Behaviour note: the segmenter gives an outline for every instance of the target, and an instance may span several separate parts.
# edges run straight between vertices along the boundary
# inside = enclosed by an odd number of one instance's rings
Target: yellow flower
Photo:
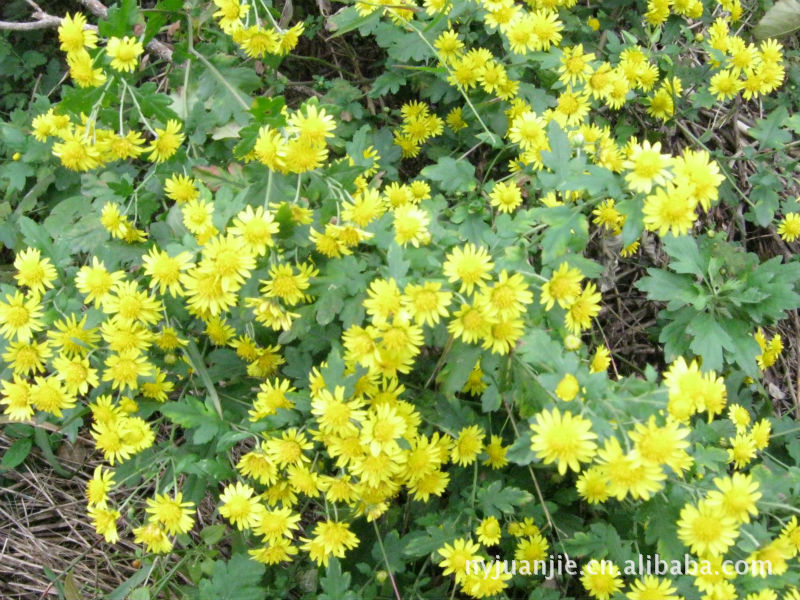
[[[303,109],[293,112],[288,119],[287,130],[291,133],[296,135],[306,143],[313,145],[320,145],[325,143],[326,138],[333,137],[336,124],[332,116],[327,114],[324,109],[319,109],[315,104],[309,103],[304,106],[304,113]]]
[[[159,163],[166,161],[174,155],[177,151],[184,139],[184,135],[180,133],[182,126],[177,120],[171,119],[167,121],[165,129],[155,128],[156,137],[147,149],[150,153],[149,160]]]
[[[142,44],[132,37],[126,36],[122,38],[114,37],[110,38],[106,47],[106,51],[108,55],[112,60],[111,65],[115,70],[125,72],[132,72],[138,64],[138,59],[144,50]]]
[[[644,222],[646,229],[657,232],[662,236],[671,233],[676,236],[687,235],[697,219],[696,208],[697,202],[692,195],[692,191],[687,185],[670,185],[666,187],[659,187],[645,199],[643,208]]]
[[[466,580],[466,575],[467,565],[477,558],[480,546],[469,540],[458,538],[451,543],[447,543],[436,551],[443,558],[438,562],[439,566],[443,568],[443,575],[453,574],[457,582],[462,582]]]
[[[116,523],[122,514],[117,510],[111,509],[103,505],[90,506],[87,511],[88,515],[91,519],[96,532],[104,537],[105,541],[112,544],[119,540]]]
[[[346,523],[334,521],[323,521],[316,524],[313,531],[314,538],[310,539],[303,538],[305,542],[300,548],[309,552],[309,557],[319,565],[327,566],[330,557],[344,558],[346,551],[357,547],[359,543],[358,537],[351,531]]]
[[[64,134],[63,141],[53,144],[53,155],[60,159],[63,166],[74,171],[83,172],[97,168],[101,164],[99,152],[89,140],[80,136],[77,133],[72,132]]]
[[[15,292],[13,296],[6,293],[5,302],[0,301],[0,335],[7,339],[15,338],[23,343],[29,341],[34,333],[41,330],[44,326],[41,320],[43,314],[38,297],[34,296],[26,300],[20,292]]]
[[[175,496],[171,497],[166,494],[156,494],[155,498],[147,500],[147,506],[146,513],[150,515],[150,521],[160,524],[169,535],[187,533],[194,526],[194,520],[192,516],[195,506],[193,502],[183,501],[182,492],[176,492]]]
[[[292,265],[282,263],[271,266],[269,272],[270,279],[261,281],[262,285],[259,291],[267,297],[279,298],[287,305],[292,306],[304,301],[310,301],[310,297],[305,294],[310,285],[310,280],[318,274],[318,270],[310,264],[304,263],[299,265],[296,274]]]
[[[164,251],[159,251],[154,245],[148,253],[142,257],[143,270],[151,279],[149,287],[157,288],[162,295],[168,292],[171,297],[182,296],[184,292],[180,284],[180,275],[192,265],[192,254],[183,251],[173,258]]]
[[[629,170],[625,177],[631,189],[635,191],[649,193],[654,185],[663,185],[672,176],[667,169],[672,163],[672,159],[669,155],[661,154],[661,143],[657,142],[651,145],[646,139],[643,143],[632,143],[629,159],[623,163],[623,167]]]
[[[158,554],[164,554],[168,553],[172,550],[173,546],[165,531],[157,523],[149,522],[139,527],[132,530],[135,542],[145,544],[147,551]]]
[[[602,560],[592,559],[584,566],[581,578],[581,583],[590,596],[599,600],[607,600],[621,590],[623,583],[619,567],[608,560]]]
[[[489,274],[494,265],[486,248],[467,243],[463,248],[456,247],[446,257],[443,267],[445,277],[452,283],[460,283],[460,293],[472,293],[474,286],[479,283],[490,278]]]
[[[22,379],[15,373],[12,380],[3,380],[0,384],[2,387],[2,396],[0,399],[0,404],[7,406],[2,413],[6,415],[13,421],[25,421],[33,417],[35,411],[31,399],[31,385],[24,379]]]
[[[694,554],[701,555],[721,556],[732,546],[738,536],[737,524],[735,520],[724,513],[719,505],[703,500],[696,506],[689,504],[682,509],[678,523],[678,537]]]
[[[570,267],[565,261],[553,273],[549,281],[542,285],[540,303],[545,304],[546,310],[550,310],[557,301],[561,307],[566,308],[575,302],[581,293],[581,283],[583,276],[581,272],[575,267]]]
[[[220,20],[220,26],[225,33],[230,33],[239,28],[241,19],[245,18],[249,10],[249,5],[243,4],[238,0],[214,0],[214,4],[219,8],[212,16]]]
[[[87,27],[86,17],[81,13],[77,12],[72,16],[68,13],[66,14],[58,28],[58,33],[61,50],[68,53],[75,53],[86,48],[95,48],[97,43],[97,35],[96,31]]]
[[[187,176],[178,174],[175,174],[165,180],[164,187],[164,191],[168,198],[180,204],[190,201],[199,199],[199,191],[195,184],[195,180]]]
[[[233,524],[239,530],[249,529],[254,527],[259,523],[262,513],[265,509],[259,502],[252,487],[240,482],[236,482],[225,487],[220,497],[219,513]]]
[[[482,463],[489,466],[493,469],[500,469],[508,464],[508,459],[505,457],[509,448],[502,445],[502,437],[493,434],[490,438],[490,443],[485,446],[485,451],[488,457]]]
[[[736,437],[728,440],[731,446],[728,450],[728,462],[733,464],[735,468],[740,469],[749,464],[756,454],[756,449],[754,441],[751,434],[737,433]]]
[[[577,335],[583,330],[591,327],[591,319],[596,317],[600,310],[601,293],[597,292],[595,284],[590,282],[576,299],[568,307],[565,316],[565,325],[571,332]]]
[[[682,596],[675,595],[677,588],[673,587],[669,579],[660,579],[656,576],[646,575],[641,579],[637,580],[630,584],[629,590],[626,594],[627,600],[682,600]]]
[[[454,443],[451,452],[451,458],[452,462],[461,466],[466,466],[474,463],[483,448],[483,443],[484,433],[481,427],[477,425],[473,425],[462,429]]]
[[[51,375],[50,377],[36,377],[30,392],[30,401],[34,408],[60,418],[64,415],[61,411],[74,408],[76,401],[75,397],[66,390],[60,381]]]
[[[476,534],[480,543],[484,544],[486,546],[493,546],[500,542],[502,531],[500,524],[496,517],[491,516],[482,520],[476,529]]]
[[[94,68],[93,59],[86,50],[69,53],[67,57],[67,63],[70,69],[70,76],[79,87],[98,87],[106,82],[106,76],[101,68]]]
[[[522,197],[519,187],[513,182],[509,183],[501,182],[497,182],[493,188],[489,195],[491,205],[498,209],[501,212],[510,213],[522,203]]]
[[[452,293],[441,289],[441,283],[437,282],[427,281],[420,285],[408,283],[403,291],[402,306],[410,313],[411,317],[417,325],[427,324],[432,326],[438,323],[441,317],[447,317],[449,313],[447,309],[452,299]]]
[[[427,212],[409,203],[396,208],[393,212],[394,218],[393,225],[395,233],[395,241],[400,245],[404,247],[410,244],[417,248],[421,245],[425,245],[430,242],[431,236],[428,230],[430,218]]]
[[[777,230],[781,237],[788,242],[794,242],[800,235],[800,213],[787,213],[780,223]]]
[[[617,437],[609,437],[605,442],[603,449],[599,451],[597,461],[608,482],[608,493],[621,501],[628,495],[635,499],[648,499],[655,493],[662,489],[666,476],[661,466],[642,457],[636,449],[628,452],[623,452]]]
[[[578,415],[574,415],[569,412],[561,413],[557,407],[551,411],[545,410],[536,415],[536,422],[531,427],[534,433],[531,442],[531,448],[545,464],[557,463],[558,472],[563,475],[569,469],[577,472],[581,470],[580,462],[590,462],[595,455],[597,447],[594,441],[598,436],[591,431],[591,422]]]
[[[611,363],[610,351],[606,346],[602,345],[597,347],[592,359],[590,366],[590,373],[596,373],[604,372],[607,370]]]
[[[753,480],[752,475],[735,472],[731,476],[715,478],[714,483],[717,489],[708,493],[706,500],[710,507],[719,509],[724,516],[731,518],[738,524],[750,522],[750,517],[758,514],[756,503],[763,495],[758,491],[759,487],[758,482]]]
[[[101,465],[96,465],[93,476],[86,485],[86,497],[89,506],[106,506],[107,495],[110,490],[115,484],[113,471],[106,469]]]
[[[737,96],[743,85],[737,74],[733,70],[727,69],[723,69],[710,78],[709,90],[718,100],[723,101],[730,99]]]
[[[604,502],[610,497],[608,479],[603,468],[599,466],[592,466],[582,472],[577,481],[576,488],[580,497],[590,504],[594,504]]]
[[[555,393],[558,398],[564,401],[571,401],[578,395],[580,388],[578,381],[572,374],[566,374],[557,385]]]
[[[590,63],[596,56],[592,53],[584,53],[582,43],[575,46],[562,48],[561,65],[558,70],[559,76],[559,80],[565,84],[571,85],[587,80],[592,71]]]
[[[255,208],[249,205],[245,209],[239,212],[233,222],[233,226],[228,228],[228,232],[243,239],[249,251],[258,257],[266,254],[267,248],[274,246],[273,236],[278,233],[280,228],[273,215],[262,206]]]

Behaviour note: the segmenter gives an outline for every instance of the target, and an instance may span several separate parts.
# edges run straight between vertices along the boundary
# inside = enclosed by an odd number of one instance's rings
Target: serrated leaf
[[[759,141],[762,148],[781,149],[792,140],[792,136],[784,127],[786,121],[788,117],[788,112],[785,107],[781,106],[772,111],[768,117],[764,119],[759,119],[754,126],[749,129],[749,134],[754,138]]]
[[[265,565],[249,559],[246,554],[234,554],[228,562],[218,561],[214,563],[211,580],[201,580],[199,588],[199,600],[263,600],[267,595],[267,590],[260,585],[260,580],[266,569]]]
[[[475,168],[467,159],[457,160],[451,157],[441,157],[435,165],[430,165],[422,169],[422,175],[427,178],[437,182],[439,188],[444,192],[457,193],[464,193],[474,190],[477,184],[475,177]]]
[[[498,517],[513,512],[515,506],[522,506],[533,500],[533,496],[528,492],[512,486],[504,487],[500,481],[494,481],[488,487],[479,489],[477,493],[476,498],[481,507],[484,515]]]
[[[105,18],[100,20],[98,24],[99,34],[103,37],[121,37],[132,34],[132,27],[136,19],[138,7],[136,0],[122,0],[109,8]]]
[[[761,40],[768,38],[778,38],[786,36],[800,29],[800,3],[796,0],[778,0],[764,15],[752,32],[755,38]]]
[[[320,587],[324,593],[318,596],[319,600],[350,600],[354,598],[353,592],[349,590],[351,579],[350,573],[342,572],[340,563],[337,558],[331,558],[326,569],[326,575],[320,581]]]
[[[667,236],[661,239],[667,254],[671,257],[670,268],[680,274],[691,274],[703,277],[707,266],[706,262],[698,249],[697,242],[692,236]]]
[[[387,256],[388,276],[394,279],[399,286],[402,287],[406,275],[410,266],[410,261],[404,260],[404,251],[394,240],[388,244]]]

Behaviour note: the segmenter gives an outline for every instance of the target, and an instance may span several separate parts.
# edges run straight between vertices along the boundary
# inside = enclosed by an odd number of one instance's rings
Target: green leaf
[[[6,162],[0,169],[0,179],[4,179],[8,182],[7,191],[22,191],[25,187],[27,178],[34,174],[34,169],[26,163],[19,161]]]
[[[467,344],[457,340],[453,345],[447,357],[445,366],[440,375],[441,388],[444,392],[453,394],[461,391],[476,363],[484,351],[478,346]]]
[[[33,444],[33,440],[30,438],[23,438],[17,440],[9,446],[3,455],[0,465],[1,466],[6,469],[13,469],[22,463],[29,454]]]
[[[427,178],[437,182],[440,189],[445,192],[456,193],[464,193],[469,192],[475,189],[477,184],[475,177],[475,167],[467,160],[457,160],[451,157],[441,157],[435,165],[430,165],[422,169],[422,175]]]
[[[155,37],[163,26],[167,23],[170,17],[170,12],[181,10],[183,4],[182,0],[159,0],[155,7],[156,11],[148,12],[144,37],[142,43],[146,45],[149,41]],[[171,15],[174,17],[178,17],[178,15]]]
[[[564,542],[565,549],[570,556],[574,555],[583,558],[605,558],[612,554],[619,554],[619,550],[624,547],[623,541],[614,527],[606,523],[593,523],[587,531],[580,531],[575,533],[572,538]],[[618,557],[614,557],[615,562],[621,562]]]
[[[786,36],[800,29],[800,3],[796,0],[778,0],[764,15],[752,32],[755,38],[761,40],[768,38],[778,38]]]
[[[666,560],[681,559],[687,550],[678,539],[676,524],[679,518],[686,492],[675,486],[669,493],[669,500],[658,495],[645,504],[640,512],[639,520],[643,522],[645,530],[644,537],[647,544],[654,544],[659,554]]]
[[[698,276],[703,277],[707,268],[707,259],[705,261],[698,248],[697,241],[691,236],[667,236],[662,238],[662,242],[667,253],[672,259],[669,265],[671,269],[678,273],[685,274],[692,274]]]
[[[131,592],[134,589],[146,580],[150,576],[152,563],[146,561],[142,561],[142,565],[140,569],[106,596],[106,600],[125,600]]]
[[[52,254],[52,242],[50,237],[42,226],[27,217],[21,216],[18,220],[18,227],[23,236],[23,240],[32,247],[35,247],[47,254]]]
[[[343,300],[342,293],[329,288],[329,290],[319,298],[315,304],[316,310],[316,320],[318,324],[324,326],[332,322],[337,315],[342,310],[343,304]]]
[[[101,19],[98,24],[98,30],[101,37],[122,37],[126,35],[133,35],[132,27],[136,20],[137,16],[138,6],[136,0],[122,0],[109,8],[105,19]]]
[[[251,560],[245,554],[234,554],[228,562],[214,561],[211,580],[206,579],[200,582],[199,589],[199,600],[263,600],[267,595],[267,590],[259,584],[266,569],[265,565]]]
[[[326,575],[320,581],[320,586],[323,593],[318,596],[318,600],[351,600],[355,598],[354,594],[350,589],[351,577],[349,573],[342,573],[340,562],[337,558],[331,558],[326,569]]]
[[[788,118],[788,112],[785,107],[781,106],[773,110],[767,118],[758,120],[754,126],[749,130],[749,134],[754,138],[759,141],[762,148],[769,148],[777,150],[781,149],[792,140],[791,133],[784,129],[785,122]]]
[[[525,426],[519,438],[511,445],[506,454],[506,458],[512,463],[523,466],[531,463],[535,460],[536,456],[531,447],[531,431],[529,427]]]
[[[442,527],[428,526],[424,532],[421,531],[413,532],[404,538],[403,555],[409,558],[417,558],[428,555],[442,547],[446,543],[450,541],[453,537],[452,527]]]
[[[177,114],[170,108],[172,104],[172,99],[166,95],[158,93],[156,84],[152,82],[148,82],[139,86],[136,92],[130,87],[127,89],[136,96],[143,114],[149,118],[153,118],[164,124],[171,119],[180,120]]]
[[[686,331],[694,337],[690,344],[690,349],[697,355],[703,357],[703,368],[719,371],[723,368],[723,348],[729,347],[732,343],[732,339],[720,324],[717,318],[707,313],[699,313],[687,326]]]
[[[217,416],[197,399],[192,397],[185,397],[179,402],[170,403],[159,407],[159,411],[173,423],[182,427],[189,429],[204,427],[217,427],[219,423]]]
[[[398,285],[402,288],[407,273],[411,264],[410,261],[404,260],[404,250],[394,241],[390,241],[387,253],[388,276],[394,279]]]
[[[149,588],[144,587],[140,587],[132,591],[127,600],[150,600],[151,597]]]
[[[390,531],[384,537],[382,541],[388,563],[388,568],[395,574],[403,573],[406,563],[403,559],[403,552],[406,541],[401,539],[397,531]],[[376,541],[372,550],[372,557],[376,564],[386,565],[380,546]]]
[[[370,29],[379,23],[381,14],[380,11],[374,11],[369,14],[364,16],[360,15],[354,6],[348,6],[343,10],[332,16],[327,20],[327,24],[334,32],[330,38],[335,38],[359,28]],[[364,30],[361,35],[365,35]]]
[[[396,70],[388,70],[375,79],[368,94],[369,98],[376,98],[384,95],[388,93],[394,94],[398,92],[401,86],[405,84],[406,80],[405,76]]]
[[[566,168],[571,158],[571,152],[567,135],[554,119],[548,125],[548,138],[551,150],[542,152],[542,160],[543,164],[557,174],[563,172]]]
[[[477,493],[476,498],[485,516],[492,516],[499,517],[505,514],[514,512],[514,507],[524,505],[533,500],[533,496],[528,492],[512,486],[504,487],[500,481],[494,481],[487,487],[479,489]]]
[[[491,384],[483,393],[481,396],[481,401],[482,411],[486,413],[500,409],[502,399],[500,393],[495,385]]]
[[[217,544],[224,536],[227,531],[227,525],[222,524],[213,525],[207,526],[200,531],[200,537],[206,545],[213,546]]]

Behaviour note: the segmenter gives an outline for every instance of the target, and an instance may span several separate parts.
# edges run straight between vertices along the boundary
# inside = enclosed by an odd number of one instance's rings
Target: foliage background
[[[726,378],[728,399],[748,407],[754,418],[771,417],[777,441],[756,472],[764,494],[796,507],[798,444],[793,418],[800,415],[798,367],[800,324],[796,311],[796,243],[783,240],[776,229],[783,215],[797,211],[798,99],[800,76],[796,38],[785,38],[786,81],[779,90],[754,102],[717,103],[704,86],[698,42],[673,18],[663,25],[659,69],[680,75],[697,94],[682,104],[675,118],[659,124],[648,116],[643,102],[633,102],[610,120],[617,140],[651,132],[674,155],[687,146],[707,145],[725,175],[720,202],[698,219],[693,237],[663,238],[645,233],[635,257],[620,260],[619,250],[641,234],[629,226],[616,238],[591,225],[591,211],[542,206],[539,198],[581,171],[572,147],[552,129],[547,175],[532,184],[523,210],[498,225],[485,197],[513,151],[483,133],[473,120],[467,137],[448,132],[428,143],[420,157],[402,160],[392,138],[402,104],[418,99],[444,107],[462,103],[421,41],[385,18],[359,17],[352,7],[293,3],[290,23],[303,21],[307,31],[291,55],[247,60],[215,25],[208,3],[124,3],[108,19],[122,30],[142,20],[143,10],[170,4],[158,34],[174,51],[172,64],[149,57],[137,77],[152,118],[174,113],[182,119],[188,140],[179,160],[230,217],[263,191],[265,169],[259,165],[239,166],[237,144],[254,140],[256,115],[240,106],[232,94],[257,101],[262,117],[276,111],[269,99],[281,95],[292,109],[312,97],[337,118],[331,155],[357,158],[356,169],[332,163],[321,177],[304,180],[303,198],[326,219],[337,213],[330,186],[348,181],[367,166],[357,159],[369,145],[380,153],[381,182],[406,181],[422,175],[433,187],[432,213],[443,218],[430,229],[441,251],[465,240],[523,249],[523,256],[505,255],[510,270],[524,262],[548,276],[565,257],[599,285],[603,308],[577,354],[564,351],[562,314],[543,311],[536,299],[522,343],[510,368],[485,353],[485,369],[514,382],[475,399],[460,391],[481,350],[463,343],[454,350],[430,393],[424,389],[448,336],[442,327],[425,342],[420,370],[406,381],[426,425],[453,434],[474,422],[502,427],[513,467],[501,475],[469,468],[452,470],[451,493],[421,510],[407,498],[392,508],[380,524],[380,543],[366,522],[354,526],[362,544],[341,564],[334,559],[326,570],[301,561],[285,572],[246,561],[247,536],[226,528],[216,511],[219,481],[229,481],[242,450],[229,421],[245,427],[243,403],[220,423],[204,404],[203,386],[195,381],[162,426],[187,430],[185,442],[171,458],[188,466],[180,476],[210,493],[196,492],[200,525],[170,561],[154,561],[128,538],[113,547],[99,544],[84,511],[83,488],[100,456],[80,418],[63,430],[54,419],[39,422],[47,437],[34,437],[33,428],[5,423],[2,434],[4,515],[3,595],[26,598],[50,590],[66,598],[102,591],[118,598],[179,594],[200,598],[220,597],[233,581],[257,595],[385,597],[392,592],[386,573],[392,571],[406,596],[444,597],[455,587],[436,565],[435,550],[461,533],[457,515],[466,514],[473,525],[486,515],[529,516],[547,533],[546,520],[531,483],[534,468],[570,553],[589,558],[613,547],[616,561],[640,545],[678,553],[673,523],[687,497],[679,485],[649,503],[630,503],[606,510],[581,507],[572,483],[534,459],[524,432],[517,441],[507,417],[525,421],[556,400],[553,390],[566,372],[578,374],[588,402],[623,407],[629,420],[646,420],[653,408],[630,400],[652,396],[666,406],[667,393],[657,381],[676,356],[697,357]],[[76,116],[88,105],[80,93],[62,93],[66,66],[53,29],[0,35],[0,170],[4,295],[14,284],[13,254],[30,245],[46,249],[61,270],[71,274],[93,254],[135,271],[143,248],[112,240],[99,221],[103,204],[127,199],[136,190],[136,217],[160,248],[187,234],[175,222],[177,210],[163,199],[162,181],[176,168],[119,162],[82,175],[61,167],[45,145],[30,137],[31,120],[61,100]],[[312,366],[339,356],[341,331],[364,318],[363,293],[376,272],[402,280],[408,274],[433,272],[425,249],[399,253],[386,221],[371,249],[330,263],[312,289],[317,302],[301,309],[298,325],[280,339],[288,348],[282,376],[304,383]],[[656,34],[641,23],[645,4],[620,1],[562,11],[570,42],[613,54],[634,40],[652,44]],[[710,477],[727,470],[727,458],[718,448],[735,430],[724,417],[708,425],[698,417],[692,435],[695,475]],[[248,398],[254,388],[230,350],[215,350],[206,342],[200,346],[211,379],[225,379],[228,397]],[[551,105],[558,55],[536,55],[526,99]],[[753,332],[761,324],[786,345],[776,364],[762,373],[756,368]],[[590,350],[605,343],[614,359],[613,378],[588,373]],[[503,104],[482,99],[478,111],[498,137],[506,128]],[[182,9],[193,16],[192,45],[216,66],[233,90],[226,90],[205,62],[191,58]],[[624,196],[620,181],[597,173],[589,197]],[[20,0],[0,6],[2,21],[27,21],[31,6]],[[770,6],[752,3],[739,24],[745,35]],[[279,199],[296,198],[293,178],[276,176],[272,184]],[[747,532],[764,544],[776,533],[767,516]],[[511,597],[556,597],[556,589],[519,587]],[[53,2],[41,7],[54,16],[74,10],[73,2]],[[477,26],[470,41],[506,51]],[[277,429],[307,417],[307,409],[269,423]],[[595,427],[612,436],[611,418],[599,415]],[[629,517],[650,525],[646,533],[630,530]],[[586,22],[597,14],[606,27],[595,33]],[[782,585],[797,584],[796,560]],[[564,583],[561,592],[579,597],[583,590]],[[721,296],[715,280],[735,282]],[[139,505],[152,491],[144,480]],[[202,477],[189,465],[203,460]],[[126,467],[135,470],[147,461],[146,456]],[[684,582],[679,591],[688,597],[694,591]]]

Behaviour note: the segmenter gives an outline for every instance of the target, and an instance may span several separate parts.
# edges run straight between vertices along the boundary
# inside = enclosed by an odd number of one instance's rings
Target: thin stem
[[[190,53],[199,59],[217,79],[229,92],[243,109],[246,111],[250,111],[250,106],[239,94],[209,60],[195,49],[191,48]]]
[[[477,110],[464,90],[462,86],[456,84],[456,87],[460,93],[485,132],[489,135],[491,139],[495,139],[496,135],[491,132],[485,124]],[[433,53],[436,58],[447,70],[448,74],[452,74],[452,72],[447,64],[440,57],[436,49],[412,23],[405,21],[405,24],[409,26],[417,34]]]
[[[146,117],[145,117],[136,97],[135,93],[128,85],[123,79],[120,79],[124,89],[128,91],[137,110],[146,128],[153,136],[158,137],[158,135],[150,124]]]
[[[270,198],[273,178],[273,173],[272,169],[269,169],[265,194],[264,207],[265,211],[269,209]]]
[[[394,577],[389,562],[388,557],[386,553],[376,521],[372,521],[375,530],[377,541],[387,569],[388,575],[392,585],[395,596],[397,600],[402,600],[402,598],[399,591]]]

